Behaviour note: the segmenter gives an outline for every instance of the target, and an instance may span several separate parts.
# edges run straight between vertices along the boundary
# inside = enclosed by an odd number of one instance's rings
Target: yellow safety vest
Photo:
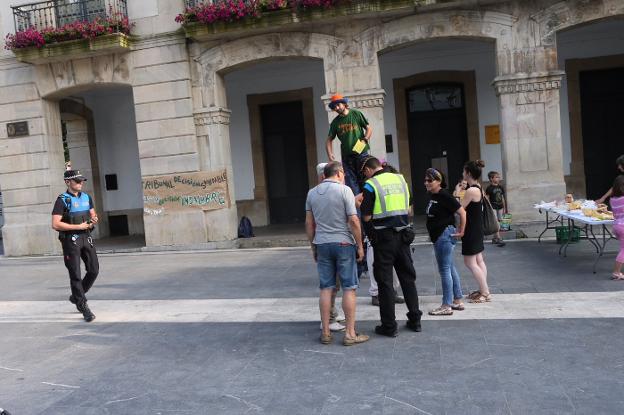
[[[409,215],[409,199],[410,195],[407,183],[401,174],[383,173],[370,178],[367,182],[374,190],[376,196],[373,209],[373,219],[380,219],[394,216]]]

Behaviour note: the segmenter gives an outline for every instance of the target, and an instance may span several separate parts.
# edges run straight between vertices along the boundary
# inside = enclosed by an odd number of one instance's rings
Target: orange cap
[[[348,104],[348,99],[339,94],[336,94],[331,97],[331,101],[328,105],[329,108],[333,110],[338,103],[341,103]]]

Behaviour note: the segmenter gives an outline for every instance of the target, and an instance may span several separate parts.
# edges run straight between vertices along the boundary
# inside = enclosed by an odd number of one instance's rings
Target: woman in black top
[[[462,238],[462,253],[466,267],[470,270],[479,285],[479,290],[472,293],[468,296],[471,302],[476,303],[491,302],[491,296],[487,282],[487,268],[482,253],[484,249],[483,238],[483,193],[478,181],[482,175],[482,170],[485,165],[482,160],[467,162],[464,167],[463,176],[467,182],[468,186],[461,204],[466,211],[466,226],[464,234]]]
[[[428,312],[432,315],[452,315],[454,310],[464,310],[462,300],[463,296],[460,277],[453,260],[453,253],[457,237],[463,236],[466,219],[466,215],[464,210],[456,199],[445,190],[446,186],[443,174],[434,168],[426,169],[424,182],[427,190],[432,197],[426,209],[427,219],[426,226],[434,246],[435,255],[442,283],[443,297],[441,306]],[[457,212],[460,217],[459,232],[455,227],[455,216]]]

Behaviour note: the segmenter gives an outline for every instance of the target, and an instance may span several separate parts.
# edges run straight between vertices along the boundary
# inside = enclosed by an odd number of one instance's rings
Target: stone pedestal
[[[386,159],[385,134],[383,112],[385,93],[384,89],[373,89],[369,90],[340,93],[349,100],[349,107],[359,110],[364,114],[373,130],[370,142],[370,154],[380,159]],[[333,144],[336,157],[340,154],[340,145],[339,140],[335,139]],[[327,108],[333,94],[329,94],[321,97]],[[330,124],[337,115],[335,112],[328,109],[328,115]]]
[[[231,110],[219,107],[209,107],[195,111],[194,118],[197,132],[198,148],[200,159],[200,170],[205,171],[212,171],[225,168],[227,172],[229,193],[229,208],[203,212],[208,241],[224,241],[237,239],[238,220],[235,197],[229,130]]]
[[[532,208],[533,204],[542,200],[547,201],[563,198],[566,190],[563,173],[559,93],[563,72],[559,71],[541,73],[508,75],[497,77],[493,82],[499,100],[503,170],[503,174],[506,185],[508,207],[514,218],[514,222],[526,222],[540,219],[539,214]]]

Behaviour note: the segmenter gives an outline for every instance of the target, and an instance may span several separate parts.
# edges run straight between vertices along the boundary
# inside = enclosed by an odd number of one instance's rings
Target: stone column
[[[508,204],[516,222],[527,222],[539,219],[539,214],[532,208],[533,204],[542,200],[547,201],[563,198],[566,190],[563,173],[559,93],[563,71],[550,71],[548,72],[527,74],[523,73],[499,76],[494,81],[495,90],[499,100],[503,173],[506,186]]]
[[[9,103],[0,105],[0,182],[3,194],[3,213],[5,222],[2,230],[5,256],[56,254],[62,251],[57,238],[59,234],[51,228],[51,211],[57,196],[65,190],[63,179],[64,163],[60,117],[57,103],[37,98],[33,94],[30,101],[20,103],[21,90],[37,92],[32,84],[22,85],[12,90],[11,94],[5,95],[3,90],[10,88],[2,86],[2,71],[0,71],[0,101],[6,99]],[[28,120],[29,136],[7,138],[6,123],[24,120]]]
[[[220,107],[200,108],[194,112],[194,117],[197,134],[198,148],[200,159],[200,171],[211,171],[225,168],[227,173],[229,194],[229,208],[204,212],[204,217],[208,241],[229,241],[237,238],[238,217],[237,213],[233,178],[232,161],[229,131],[231,110]]]

